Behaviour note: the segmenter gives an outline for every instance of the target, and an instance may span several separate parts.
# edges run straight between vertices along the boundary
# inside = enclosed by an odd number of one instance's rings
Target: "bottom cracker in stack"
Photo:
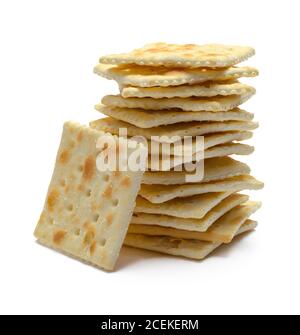
[[[128,246],[154,251],[177,256],[181,256],[194,259],[198,259],[200,260],[204,258],[222,244],[222,242],[212,242],[202,241],[190,239],[176,239],[171,237],[163,236],[151,236],[140,234],[135,234],[129,233],[125,239],[124,244]],[[237,232],[235,236],[248,231],[252,230],[256,227],[257,223],[251,220],[247,220],[241,227]]]

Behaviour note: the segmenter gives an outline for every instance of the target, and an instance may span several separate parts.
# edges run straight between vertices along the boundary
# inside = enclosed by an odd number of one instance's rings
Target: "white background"
[[[173,1],[7,1],[0,3],[0,123],[1,127],[0,186],[1,197],[0,228],[0,313],[6,313],[94,314],[139,313],[245,314],[299,313],[300,284],[299,255],[300,222],[299,217],[299,140],[300,124],[299,97],[300,57],[299,36],[300,26],[298,1]],[[85,123],[100,116],[92,108],[103,95],[118,91],[115,83],[96,76],[91,72],[99,56],[109,53],[128,51],[143,44],[158,41],[185,43],[218,42],[228,44],[252,45],[258,54],[246,63],[260,68],[260,77],[250,80],[259,93],[244,107],[255,114],[260,126],[251,142],[256,146],[256,152],[245,160],[251,165],[254,175],[265,182],[265,190],[254,193],[254,199],[263,200],[263,208],[254,216],[261,224],[256,231],[228,247],[223,247],[206,260],[198,262],[131,249],[123,250],[115,272],[107,273],[63,256],[37,244],[33,236],[33,231],[42,208],[60,138],[63,122],[70,119]]]

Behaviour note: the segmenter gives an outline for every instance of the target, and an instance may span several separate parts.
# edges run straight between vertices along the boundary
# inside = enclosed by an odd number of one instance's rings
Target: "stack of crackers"
[[[182,151],[176,149],[177,142],[173,143],[168,164],[164,164],[164,152],[160,146],[158,164],[154,168],[150,166],[144,175],[131,222],[125,241],[125,245],[201,260],[222,243],[230,243],[236,235],[254,229],[257,223],[249,218],[260,206],[259,202],[249,200],[248,196],[239,192],[246,190],[254,190],[262,188],[264,184],[250,175],[250,168],[245,164],[230,157],[232,155],[250,155],[255,148],[241,142],[252,137],[252,131],[259,126],[253,119],[254,115],[238,107],[256,93],[254,88],[238,81],[238,78],[258,76],[258,72],[255,68],[235,65],[255,54],[254,49],[249,47],[214,45],[180,45],[161,43],[154,43],[126,54],[116,54],[100,57],[100,63],[93,68],[95,73],[108,79],[113,79],[119,84],[120,94],[104,96],[101,103],[95,106],[97,110],[108,117],[91,122],[90,127],[117,135],[120,128],[126,128],[129,136],[143,136],[149,141],[158,136],[167,142],[173,142],[172,137],[197,136],[204,135],[204,174],[201,178],[187,182],[187,171],[175,169],[187,161],[182,160]],[[183,149],[192,151],[191,161],[196,162],[196,145],[193,141]],[[148,153],[153,155],[153,146],[148,145]]]
[[[42,213],[34,233],[40,243],[107,270],[113,270],[123,244],[134,247],[201,260],[222,243],[230,243],[235,236],[255,228],[257,223],[249,218],[260,206],[259,202],[249,200],[248,196],[239,192],[263,188],[263,183],[250,176],[250,169],[246,164],[228,156],[252,154],[254,148],[242,142],[252,137],[252,132],[258,125],[253,119],[253,114],[238,107],[255,93],[255,88],[237,81],[242,77],[253,77],[259,74],[255,68],[235,65],[254,55],[254,49],[247,47],[216,45],[180,45],[155,43],[125,54],[109,55],[101,58],[94,71],[105,78],[117,80],[121,94],[105,96],[95,108],[107,117],[92,121],[88,127],[71,121],[65,124],[53,174]],[[98,159],[100,154],[109,151],[106,143],[115,143],[115,150],[144,158],[148,170],[132,170],[129,162],[125,161],[125,169],[105,170]],[[198,175],[187,167],[201,165],[202,173]],[[120,135],[120,129],[125,129],[130,140]],[[179,145],[186,136],[191,139],[183,146]],[[137,135],[146,140],[144,144],[136,140]],[[202,138],[202,146],[198,146],[198,137]]]

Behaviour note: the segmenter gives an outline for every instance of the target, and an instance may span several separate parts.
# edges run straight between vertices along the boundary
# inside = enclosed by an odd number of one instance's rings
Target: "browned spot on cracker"
[[[114,215],[113,213],[109,213],[106,217],[106,221],[108,225],[111,225],[113,221]]]
[[[90,180],[94,176],[96,168],[96,163],[94,157],[90,155],[85,161],[84,165],[83,174],[82,176],[84,180]]]
[[[182,45],[174,46],[173,50],[176,51],[183,51],[192,50],[197,46],[193,44],[184,44],[186,45]]]
[[[67,184],[64,188],[64,192],[67,193],[70,191],[70,186],[68,185]]]
[[[84,192],[85,191],[85,187],[81,184],[80,183],[77,187],[77,190],[81,192]]]
[[[88,230],[85,235],[83,242],[85,244],[91,244],[95,236],[95,234],[92,230]]]
[[[69,150],[66,149],[64,150],[60,153],[59,159],[59,163],[64,164],[66,164],[68,161],[70,157],[70,154]]]
[[[112,183],[109,183],[109,184],[106,188],[103,193],[103,196],[107,198],[111,198],[112,194],[112,189],[113,189],[112,187]]]
[[[128,176],[124,176],[122,180],[121,181],[121,185],[125,187],[129,187],[131,183],[130,177]]]
[[[182,47],[185,49],[192,49],[196,47],[196,45],[194,44],[186,44]]]
[[[121,173],[120,171],[114,171],[113,174],[114,177],[119,177]]]
[[[91,222],[90,221],[86,221],[83,223],[83,227],[88,230],[91,229],[92,225],[93,226]]]
[[[80,142],[82,141],[83,135],[83,130],[81,129],[77,135],[77,141]]]
[[[95,251],[97,243],[95,242],[97,241],[93,241],[90,247],[90,254],[93,255]]]
[[[58,230],[60,231],[56,231],[53,236],[53,242],[56,244],[60,244],[61,242],[64,238],[67,232],[64,230]]]
[[[89,232],[94,235],[96,234],[96,230],[95,226],[92,222],[88,221],[86,221],[83,225],[83,227],[87,230],[85,231]]]
[[[49,210],[49,211],[53,211],[54,208],[56,204],[60,194],[56,189],[54,189],[50,191],[47,198],[47,206]]]
[[[156,53],[164,51],[168,51],[161,48],[150,48],[152,49],[147,49],[147,52],[152,53]]]

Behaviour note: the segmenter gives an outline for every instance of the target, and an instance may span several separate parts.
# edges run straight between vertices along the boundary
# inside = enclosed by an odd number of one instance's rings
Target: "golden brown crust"
[[[220,68],[231,66],[245,60],[255,54],[255,50],[250,47],[228,45],[214,44],[199,45],[193,44],[186,44],[182,45],[162,43],[158,43],[148,44],[141,48],[132,51],[128,53],[108,55],[100,58],[100,63],[111,64],[132,64],[152,66],[179,67],[186,67],[195,68],[199,67]]]
[[[64,238],[67,233],[65,230],[60,230],[56,231],[53,235],[53,242],[56,244],[60,244],[61,242]]]
[[[82,177],[85,181],[89,181],[90,180],[94,177],[96,168],[96,162],[94,157],[92,156],[88,156],[85,161],[84,163],[84,167]]]
[[[47,199],[47,206],[49,211],[53,211],[53,210],[56,205],[57,201],[59,198],[60,194],[58,190],[56,189],[52,189],[49,193]]]

